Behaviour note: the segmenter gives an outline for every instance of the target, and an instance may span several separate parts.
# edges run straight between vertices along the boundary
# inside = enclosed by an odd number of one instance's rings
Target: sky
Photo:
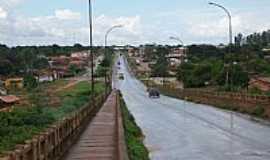
[[[118,25],[123,25],[123,28],[119,28],[110,33],[108,43],[111,45],[138,45],[147,43],[166,44],[177,44],[178,42],[169,39],[170,36],[178,37],[186,44],[199,44],[203,43],[212,44],[228,43],[228,18],[222,9],[208,5],[208,0],[188,0],[190,1],[179,0],[92,0],[93,6],[93,14],[94,18],[93,23],[93,36],[95,45],[104,45],[104,37],[106,32],[111,26]],[[22,45],[48,45],[52,44],[67,45],[72,45],[76,43],[87,45],[89,40],[88,17],[88,0],[48,0],[44,1],[38,0],[0,0],[0,43],[11,46]],[[247,35],[252,33],[270,29],[270,15],[269,17],[270,4],[270,0],[213,0],[213,2],[221,4],[227,8],[232,14],[233,35],[240,33]]]

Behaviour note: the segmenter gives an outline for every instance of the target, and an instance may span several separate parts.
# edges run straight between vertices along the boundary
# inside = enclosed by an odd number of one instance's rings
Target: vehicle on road
[[[124,80],[124,74],[123,73],[119,73],[118,76],[119,80]]]
[[[148,92],[149,98],[160,98],[160,93],[157,89],[151,88],[149,90],[148,88]]]
[[[136,61],[136,65],[139,66],[140,64],[140,60],[137,59]]]

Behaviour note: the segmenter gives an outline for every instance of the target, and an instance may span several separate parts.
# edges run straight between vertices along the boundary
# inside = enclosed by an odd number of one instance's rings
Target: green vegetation
[[[27,74],[29,75],[25,75],[24,77],[24,81],[23,79],[24,83],[24,87],[28,90],[31,90],[37,87],[38,86],[38,82],[36,78],[34,76]]]
[[[110,69],[114,62],[114,58],[113,49],[109,48],[106,48],[106,54],[105,52],[104,57],[97,69],[96,74],[97,77],[103,77],[108,74],[109,69]]]
[[[152,76],[155,77],[165,77],[169,75],[168,71],[169,67],[169,63],[166,57],[167,54],[168,56],[168,49],[164,48],[159,48],[157,51],[158,54],[156,55],[158,56],[155,64],[152,68],[153,68],[152,72]]]
[[[0,45],[0,75],[7,76],[22,76],[26,73],[32,73],[37,70],[43,69],[47,69],[49,67],[49,63],[47,57],[53,56],[53,57],[62,55],[69,56],[71,53],[81,51],[88,50],[89,48],[90,47],[79,45],[81,44],[76,44],[73,46],[60,46],[56,45],[46,46],[22,46],[12,47],[12,48],[5,45]],[[100,51],[101,47],[93,47],[94,53],[98,53]]]
[[[262,106],[258,106],[253,110],[252,114],[258,117],[263,117],[265,113],[265,108],[261,107]]]
[[[25,140],[30,139],[33,135],[38,133],[48,126],[50,124],[54,122],[55,120],[52,113],[49,114],[49,113],[44,110],[37,107],[32,107],[34,108],[24,108],[16,109],[10,113],[6,112],[0,112],[0,153],[7,150],[13,149],[13,147],[17,144],[23,143]]]
[[[83,81],[85,82],[80,82],[73,86],[67,89],[64,89],[56,93],[52,96],[59,98],[59,106],[50,106],[49,101],[53,99],[49,99],[45,95],[44,97],[44,93],[39,90],[45,88],[42,88],[49,85],[41,86],[32,92],[30,96],[31,102],[30,106],[16,108],[11,112],[0,112],[0,152],[9,150],[14,149],[15,145],[22,143],[26,140],[31,138],[34,135],[40,132],[53,123],[85,105],[85,104],[89,102],[91,93],[90,88],[90,83]],[[100,94],[104,89],[104,85],[100,83],[96,85],[96,94]],[[65,83],[60,81],[56,83]]]
[[[178,69],[177,75],[178,79],[182,80],[187,88],[196,87],[203,87],[207,85],[214,85],[225,86],[225,90],[226,88],[226,79],[227,73],[228,71],[229,77],[229,82],[231,85],[231,90],[239,88],[246,88],[248,84],[249,80],[248,73],[238,64],[232,65],[234,66],[228,67],[224,66],[224,63],[220,60],[214,60],[208,59],[210,60],[206,60],[199,62],[195,63],[191,62],[182,64]]]
[[[121,106],[123,117],[125,133],[126,140],[127,144],[128,152],[130,160],[149,160],[149,155],[148,151],[144,145],[143,143],[143,139],[144,137],[141,130],[136,124],[134,118],[129,112],[125,104],[123,99],[121,99]]]
[[[189,88],[200,87],[204,87],[209,85],[213,86],[217,86],[221,89],[228,91],[236,91],[246,89],[249,81],[251,77],[255,75],[264,76],[270,76],[270,69],[269,60],[264,55],[269,55],[270,41],[270,30],[260,33],[256,33],[249,35],[245,38],[242,34],[238,34],[235,38],[235,44],[229,46],[221,45],[217,46],[209,45],[192,45],[188,46],[188,62],[183,64],[178,67],[177,71],[177,75],[178,79],[184,82],[185,87]]]

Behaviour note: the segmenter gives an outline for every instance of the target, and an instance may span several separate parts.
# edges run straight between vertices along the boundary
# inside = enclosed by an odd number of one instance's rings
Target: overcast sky
[[[179,36],[186,44],[197,43],[211,43],[215,44],[224,43],[228,43],[228,20],[224,12],[220,9],[209,5],[207,0],[109,0],[93,0],[94,12],[94,41],[95,45],[103,45],[104,41],[104,35],[107,29],[114,25],[123,24],[124,28],[115,30],[110,36],[109,44],[125,45],[130,44],[135,45],[147,43],[168,44],[176,44],[176,42],[169,40],[169,36]],[[78,42],[86,45],[88,41],[88,19],[87,14],[88,0],[0,0],[0,43],[11,45],[37,45],[52,44],[69,45]],[[255,32],[270,29],[270,15],[269,17],[270,4],[270,0],[214,0],[228,8],[232,14],[233,20],[233,34],[235,35],[240,32],[246,35]]]

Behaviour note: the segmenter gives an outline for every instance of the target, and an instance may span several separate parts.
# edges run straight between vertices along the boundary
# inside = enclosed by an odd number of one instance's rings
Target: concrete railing
[[[117,150],[116,148],[117,154],[117,160],[129,160],[127,149],[125,138],[124,127],[123,123],[123,119],[121,109],[120,92],[121,91],[117,91],[116,102],[117,107],[116,110],[116,116],[117,116],[116,120],[116,124],[117,130],[116,129],[117,134],[115,135],[117,135],[116,140],[117,138]]]
[[[104,95],[95,98],[94,104],[89,103],[77,111],[73,113],[69,116],[63,119],[52,125],[43,132],[38,135],[34,136],[31,140],[27,140],[24,144],[17,145],[13,151],[7,152],[0,156],[0,160],[58,160],[62,158],[62,157],[76,140],[89,122],[95,115],[104,102]]]
[[[253,103],[255,104],[270,105],[270,98],[269,96],[259,95],[254,95],[242,93],[223,92],[211,91],[205,91],[198,89],[176,89],[171,87],[155,85],[155,87],[156,87],[167,92],[176,93],[174,94],[181,95],[195,95],[211,97],[218,98],[230,99],[231,100]]]
[[[211,105],[234,110],[239,111],[245,113],[254,114],[257,116],[263,117],[269,120],[270,116],[270,97],[266,96],[256,96],[247,94],[239,93],[222,92],[206,91],[201,90],[197,89],[176,89],[168,87],[166,87],[158,85],[153,85],[153,87],[155,87],[159,89],[162,93],[166,95],[188,100],[193,101],[199,103]],[[259,113],[262,112],[264,113]],[[259,114],[261,115],[256,115]]]

